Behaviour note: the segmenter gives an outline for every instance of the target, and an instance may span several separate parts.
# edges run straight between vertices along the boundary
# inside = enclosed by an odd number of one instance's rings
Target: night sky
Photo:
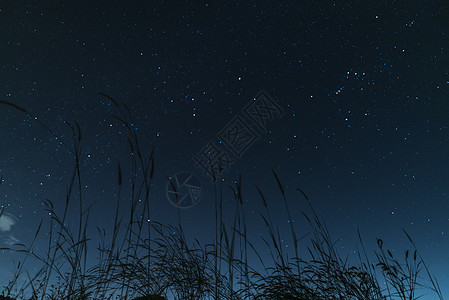
[[[195,160],[208,147],[217,146],[234,162],[225,169],[223,185],[231,184],[241,173],[250,238],[263,247],[258,235],[267,233],[259,215],[263,207],[255,186],[259,186],[267,198],[274,217],[284,233],[286,248],[289,242],[288,220],[272,169],[277,173],[286,191],[299,236],[311,231],[300,211],[309,211],[308,204],[295,188],[300,188],[308,195],[316,210],[325,220],[342,253],[357,251],[359,227],[369,252],[376,248],[376,238],[382,238],[386,247],[399,254],[412,247],[402,229],[411,235],[433,274],[438,278],[444,294],[449,295],[449,12],[446,1],[300,1],[194,1],[190,2],[88,1],[53,1],[42,4],[32,1],[7,1],[0,4],[0,100],[11,102],[29,111],[33,117],[7,105],[0,105],[0,176],[4,177],[0,190],[0,206],[6,210],[0,220],[0,248],[17,243],[30,243],[41,219],[49,220],[42,201],[49,199],[62,212],[69,181],[74,168],[71,130],[63,121],[78,122],[82,132],[81,168],[85,205],[94,204],[91,215],[91,238],[97,238],[95,226],[109,228],[113,225],[117,186],[117,163],[121,163],[126,184],[130,175],[130,152],[125,128],[114,117],[119,111],[101,92],[128,105],[134,120],[133,125],[148,157],[154,146],[155,168],[151,199],[151,219],[169,224],[178,224],[178,209],[173,205],[167,178],[192,174],[198,197],[190,207],[179,210],[182,224],[188,237],[211,243],[214,237],[214,183]],[[1,282],[10,277],[18,258],[8,252],[0,252]],[[223,138],[235,129],[244,131],[238,149],[224,145]],[[225,188],[224,211],[231,217],[235,203],[229,189]],[[46,230],[40,233],[36,246],[37,251],[46,245]],[[263,119],[250,119],[254,106],[263,114]],[[69,209],[75,221],[80,209],[75,204]],[[125,199],[121,213],[127,214]],[[124,185],[123,196],[130,189]]]

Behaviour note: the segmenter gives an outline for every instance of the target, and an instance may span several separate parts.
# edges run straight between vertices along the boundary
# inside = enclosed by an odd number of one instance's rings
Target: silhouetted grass
[[[282,244],[283,237],[270,212],[270,201],[260,188],[256,187],[263,205],[260,217],[267,233],[261,240],[270,254],[269,258],[262,257],[260,248],[248,233],[246,218],[246,207],[243,201],[243,184],[240,176],[233,185],[223,185],[221,167],[218,174],[212,173],[215,193],[215,240],[205,245],[196,240],[192,243],[188,241],[181,224],[173,225],[150,221],[150,206],[151,184],[154,174],[154,148],[149,155],[142,148],[133,123],[132,114],[125,104],[101,93],[112,102],[119,112],[115,118],[127,129],[131,172],[129,180],[124,180],[121,165],[117,165],[117,195],[115,207],[113,228],[109,231],[98,227],[98,261],[92,266],[87,266],[89,216],[93,205],[84,208],[83,189],[80,162],[80,145],[82,141],[80,126],[76,122],[67,124],[73,133],[72,153],[74,158],[72,174],[70,178],[62,214],[58,214],[52,201],[45,200],[45,209],[49,215],[48,220],[41,221],[29,246],[17,243],[11,248],[1,248],[24,255],[8,285],[3,288],[1,299],[166,299],[342,299],[419,299],[418,287],[432,292],[441,300],[442,296],[435,278],[430,273],[410,236],[404,232],[414,248],[400,258],[394,257],[390,250],[384,248],[383,241],[378,238],[374,261],[369,260],[359,231],[358,235],[362,251],[357,254],[358,263],[354,264],[339,254],[325,222],[315,211],[305,192],[298,188],[299,201],[305,201],[310,207],[310,213],[302,212],[311,228],[310,246],[300,246],[306,235],[298,237],[287,197],[281,179],[272,171],[286,210],[293,247],[293,254],[287,253]],[[227,224],[223,215],[223,202],[224,188],[228,188],[236,202],[231,224]],[[43,254],[32,251],[44,223],[48,225],[48,244]],[[28,259],[36,259],[42,266],[32,275],[25,266]],[[79,213],[76,225],[68,221],[68,213],[73,205],[78,205]],[[420,274],[424,271],[430,280],[430,286],[422,286]],[[27,110],[5,101],[0,102],[31,116]],[[123,182],[130,182],[130,195],[122,195]],[[129,212],[122,216],[118,207],[123,207],[123,203],[129,203]],[[249,262],[249,257],[256,258],[262,267],[256,267]],[[300,248],[311,257],[300,255]],[[144,204],[139,206],[139,198]]]

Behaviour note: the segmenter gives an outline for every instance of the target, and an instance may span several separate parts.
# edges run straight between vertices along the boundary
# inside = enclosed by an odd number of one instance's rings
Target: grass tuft
[[[390,249],[385,249],[382,239],[377,239],[377,248],[374,252],[374,260],[370,261],[360,231],[357,231],[362,251],[357,252],[358,263],[353,263],[354,258],[344,257],[339,253],[324,220],[316,213],[310,200],[301,188],[296,189],[309,206],[309,212],[300,212],[311,227],[309,246],[303,249],[304,255],[300,255],[300,243],[308,234],[298,237],[295,226],[295,216],[290,209],[289,200],[281,180],[273,169],[272,174],[281,194],[287,215],[293,248],[292,253],[285,250],[282,233],[270,214],[270,201],[257,185],[256,189],[263,204],[260,220],[267,233],[257,242],[249,233],[246,218],[247,205],[243,200],[244,184],[241,175],[228,187],[235,202],[233,216],[224,216],[223,203],[224,194],[221,165],[218,174],[211,165],[214,186],[215,220],[215,240],[205,244],[188,239],[180,222],[176,226],[155,221],[150,218],[152,180],[155,174],[155,158],[154,147],[148,156],[144,150],[134,128],[132,114],[125,104],[103,93],[98,93],[113,103],[118,112],[114,117],[127,131],[126,141],[129,147],[129,163],[131,172],[126,179],[121,163],[117,164],[117,193],[113,227],[109,230],[97,227],[98,236],[96,248],[98,260],[92,265],[87,266],[88,244],[93,240],[87,235],[92,204],[85,209],[83,184],[80,160],[82,136],[79,124],[66,122],[72,131],[73,139],[70,152],[74,154],[73,167],[61,213],[51,200],[45,200],[44,205],[49,218],[41,221],[29,246],[19,243],[9,248],[0,249],[22,255],[23,259],[17,264],[14,274],[9,282],[1,291],[0,299],[130,299],[140,300],[183,299],[267,299],[302,299],[306,300],[323,299],[419,299],[418,290],[429,291],[443,300],[437,281],[431,274],[410,235],[404,232],[414,248],[405,251],[401,258],[394,256]],[[43,254],[34,250],[34,245],[40,233],[48,224],[48,243]],[[41,267],[32,275],[26,267],[30,258],[40,263]],[[80,208],[77,222],[68,221],[69,213],[75,204]],[[29,115],[28,111],[9,102],[0,100],[0,104],[7,105]],[[426,286],[419,281],[423,269],[431,284]],[[120,209],[125,203],[129,204],[127,213],[120,215]],[[122,190],[129,181],[130,194],[123,194]],[[268,259],[260,254],[266,251],[270,254]],[[175,185],[169,181],[175,191]],[[258,261],[258,266],[251,261]],[[260,244],[267,248],[261,249]]]

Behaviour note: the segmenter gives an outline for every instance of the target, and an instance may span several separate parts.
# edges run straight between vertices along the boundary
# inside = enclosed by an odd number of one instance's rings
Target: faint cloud
[[[10,231],[12,226],[16,224],[16,222],[13,216],[8,214],[3,213],[0,217],[0,230],[1,232],[5,232]]]
[[[12,235],[9,235],[6,239],[5,238],[3,242],[8,245],[11,246],[20,242],[20,240],[16,238],[16,237],[11,234]]]

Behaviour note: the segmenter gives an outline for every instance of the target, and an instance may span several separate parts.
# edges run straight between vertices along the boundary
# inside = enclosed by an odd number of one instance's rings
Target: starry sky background
[[[328,225],[342,252],[356,250],[358,227],[368,247],[374,250],[377,238],[383,238],[385,246],[400,254],[411,247],[401,229],[409,231],[444,291],[449,296],[449,257],[447,253],[449,246],[449,98],[449,5],[444,1],[278,1],[162,2],[89,1],[63,2],[6,1],[0,4],[0,98],[25,108],[64,140],[71,142],[70,131],[62,120],[77,121],[82,129],[82,170],[86,203],[96,202],[92,213],[95,226],[110,228],[112,224],[118,160],[125,166],[130,160],[125,131],[112,116],[116,111],[98,91],[125,102],[132,111],[138,133],[147,154],[155,146],[156,166],[152,197],[152,216],[159,221],[176,224],[179,212],[166,198],[167,177],[184,171],[193,173],[200,179],[203,190],[201,202],[181,212],[183,225],[188,235],[210,242],[213,232],[213,184],[190,159],[212,140],[263,89],[286,113],[269,124],[267,130],[227,171],[224,177],[227,183],[241,173],[251,238],[255,241],[264,230],[258,213],[263,205],[253,185],[259,184],[271,203],[272,212],[288,240],[287,219],[271,169],[275,170],[284,184],[299,234],[309,230],[300,212],[309,208],[295,189],[299,187],[304,190]],[[0,242],[3,247],[16,242],[30,243],[41,218],[46,218],[42,203],[46,198],[62,209],[73,164],[71,153],[36,121],[15,109],[2,105],[0,109],[0,176],[4,177],[0,190],[0,205],[6,210],[0,221]],[[10,255],[3,251],[0,255],[0,271],[3,280],[13,269]],[[225,212],[233,211],[233,200],[225,196]],[[45,231],[36,247],[45,240]],[[75,206],[71,211],[75,217],[78,212]]]

